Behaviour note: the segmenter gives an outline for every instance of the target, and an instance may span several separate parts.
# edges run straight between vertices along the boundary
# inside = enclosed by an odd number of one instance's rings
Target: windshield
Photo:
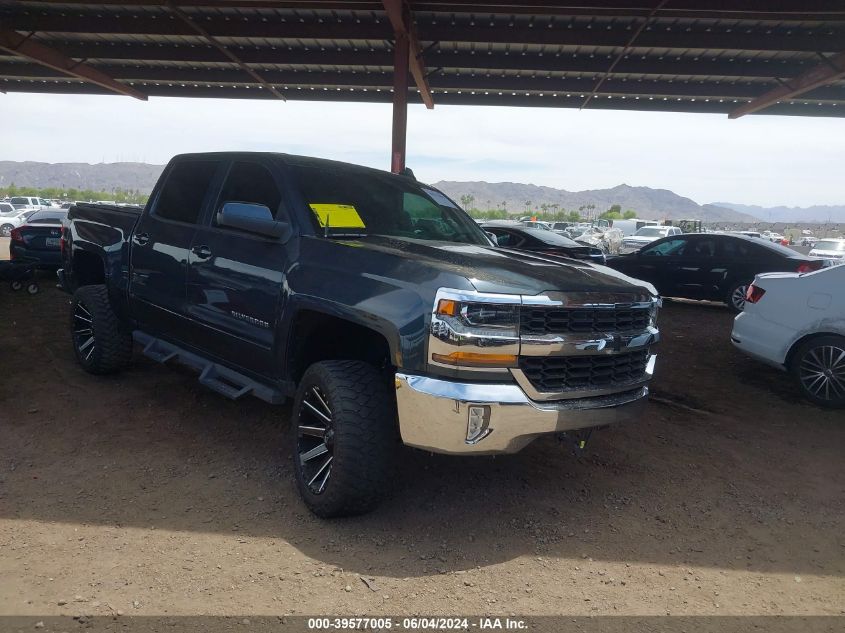
[[[831,240],[820,240],[822,241],[817,241],[814,247],[815,250],[838,251],[845,251],[845,240],[841,241]]]
[[[360,234],[467,243],[487,246],[491,243],[481,228],[462,210],[441,192],[406,178],[363,168],[338,166],[329,168],[293,164],[292,168],[304,199],[314,213],[315,227],[327,225],[339,235],[345,227]]]
[[[654,227],[643,227],[635,233],[636,236],[657,237],[663,237],[666,233],[666,229],[662,228]]]
[[[34,214],[28,219],[28,224],[60,224],[67,216],[67,211],[63,212],[56,210],[58,211],[42,211]]]
[[[527,234],[528,234],[546,244],[555,246],[578,247],[581,246],[571,239],[560,234],[551,231],[533,228],[525,228],[520,231]]]

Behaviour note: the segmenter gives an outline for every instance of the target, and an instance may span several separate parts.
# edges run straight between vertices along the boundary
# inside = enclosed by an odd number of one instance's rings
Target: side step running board
[[[190,367],[200,372],[199,383],[228,398],[235,400],[247,395],[252,395],[272,404],[282,404],[287,396],[282,390],[258,382],[241,373],[204,358],[170,343],[137,330],[133,332],[133,339],[143,347],[143,354],[156,362],[163,363],[173,360]]]

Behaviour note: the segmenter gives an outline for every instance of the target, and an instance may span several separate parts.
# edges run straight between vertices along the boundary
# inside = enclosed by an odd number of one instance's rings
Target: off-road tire
[[[396,411],[395,398],[388,375],[369,364],[359,361],[321,361],[309,367],[300,382],[294,403],[290,433],[296,483],[304,502],[315,515],[325,518],[362,514],[373,510],[384,496],[393,466],[393,457],[398,445],[396,441]],[[302,434],[301,427],[313,425],[316,418],[302,402],[312,396],[314,387],[329,407],[331,423],[322,423],[332,431],[329,440],[324,435],[322,442],[330,447],[330,472],[322,490],[316,493],[309,482],[303,471],[314,467],[302,463],[303,443],[321,441]]]
[[[733,284],[727,294],[725,302],[731,310],[738,314],[744,310],[745,300],[744,298],[745,294],[743,291],[743,298],[740,306],[738,306],[735,300],[735,296],[741,288],[747,289],[751,284],[753,282],[738,282]]]
[[[114,313],[109,300],[106,285],[89,285],[77,289],[72,298],[70,320],[72,345],[78,362],[87,372],[97,375],[116,373],[129,364],[132,357],[132,339],[131,334]],[[84,328],[86,311],[90,317],[90,325],[93,342],[88,348],[79,349],[87,342],[87,338],[83,339],[76,333]]]
[[[829,385],[828,397],[824,397],[824,389],[818,394],[813,391],[807,383],[806,373],[802,378],[802,374],[809,369],[813,369],[814,360],[811,353],[816,352],[815,361],[839,358],[841,352],[845,351],[845,337],[834,335],[822,335],[805,340],[791,355],[790,370],[800,390],[805,398],[818,405],[830,408],[845,408],[845,389],[836,385]],[[842,360],[832,371],[836,373],[840,385],[842,384],[845,367],[845,360]],[[828,353],[819,350],[832,348],[835,350],[832,355],[824,356]],[[812,384],[812,379],[808,381]]]

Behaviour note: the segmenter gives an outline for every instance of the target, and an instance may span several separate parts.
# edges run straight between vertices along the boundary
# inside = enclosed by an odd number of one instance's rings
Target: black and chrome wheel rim
[[[731,296],[731,300],[734,308],[739,311],[743,311],[746,301],[746,297],[748,286],[746,285],[742,285],[735,288]]]
[[[75,348],[80,357],[86,361],[90,359],[96,347],[95,338],[93,328],[93,320],[91,314],[82,303],[77,303],[74,309],[73,316],[73,336]]]
[[[297,424],[297,456],[303,482],[313,494],[320,494],[325,491],[331,475],[334,444],[334,432],[331,409],[323,392],[317,386],[311,386],[303,397]]]
[[[824,400],[831,400],[845,397],[845,348],[835,345],[825,345],[809,349],[802,359],[799,368],[799,377],[804,388],[815,397]]]
[[[11,233],[12,227],[9,225],[3,225],[0,229],[0,236],[7,237],[9,237]]]

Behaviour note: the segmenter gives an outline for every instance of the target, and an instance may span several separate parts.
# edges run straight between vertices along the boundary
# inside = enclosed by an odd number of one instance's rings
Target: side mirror
[[[290,237],[291,227],[289,223],[275,220],[269,208],[264,205],[240,202],[226,202],[217,214],[216,222],[220,226],[225,226],[285,241]]]

